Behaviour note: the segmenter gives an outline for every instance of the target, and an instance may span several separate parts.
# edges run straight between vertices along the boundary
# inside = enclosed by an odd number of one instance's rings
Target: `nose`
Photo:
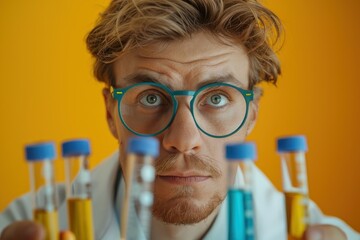
[[[197,127],[192,116],[190,109],[189,104],[184,103],[179,103],[178,109],[172,123],[169,127],[164,133],[162,141],[163,148],[172,153],[193,154],[199,152],[201,145],[201,132]]]

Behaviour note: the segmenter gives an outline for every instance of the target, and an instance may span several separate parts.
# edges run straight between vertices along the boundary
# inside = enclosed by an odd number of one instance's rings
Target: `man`
[[[227,235],[226,224],[226,182],[224,150],[225,143],[243,141],[252,130],[256,120],[260,92],[254,86],[262,81],[275,83],[280,72],[280,65],[270,43],[278,39],[281,31],[280,21],[273,13],[254,0],[198,0],[180,1],[148,0],[138,1],[114,0],[102,15],[97,25],[90,33],[87,39],[88,48],[95,58],[94,72],[97,79],[107,84],[103,94],[105,99],[107,120],[111,133],[119,141],[119,151],[95,170],[92,177],[94,184],[94,210],[95,232],[97,239],[118,239],[120,203],[125,185],[122,176],[126,160],[125,151],[128,138],[135,135],[154,136],[160,141],[160,158],[156,162],[155,200],[153,210],[152,239],[225,239]],[[283,198],[282,194],[276,191],[263,174],[258,169],[255,173],[255,202],[257,235],[259,239],[286,239]],[[0,217],[0,229],[6,227],[0,239],[20,239],[26,227],[34,238],[42,239],[43,231],[31,222],[13,222],[30,218],[28,196],[14,202]],[[304,239],[360,239],[359,235],[338,219],[325,217],[315,205],[311,204],[311,219],[314,224],[307,229]],[[129,232],[129,239],[142,238],[141,227],[134,224]],[[62,228],[66,227],[65,203],[59,209]],[[120,161],[120,169],[116,167]]]

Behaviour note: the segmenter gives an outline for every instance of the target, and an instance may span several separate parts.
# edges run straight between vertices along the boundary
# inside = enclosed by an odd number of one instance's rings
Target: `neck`
[[[178,225],[166,223],[154,217],[153,216],[152,223],[152,230],[151,239],[165,240],[166,239],[178,240],[186,239],[193,240],[198,239],[202,239],[208,231],[215,220],[221,206],[221,203],[208,217],[198,223],[186,225]]]

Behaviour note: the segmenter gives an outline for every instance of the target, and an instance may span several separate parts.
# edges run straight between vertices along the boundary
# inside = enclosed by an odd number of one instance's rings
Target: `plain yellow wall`
[[[359,99],[360,81],[359,77],[360,35],[359,25],[360,19],[360,2],[356,0],[337,1],[333,0],[266,0],[265,4],[278,14],[283,21],[286,31],[285,43],[280,53],[283,69],[283,75],[280,79],[277,87],[264,84],[265,94],[261,103],[258,123],[250,138],[258,143],[259,159],[258,164],[271,179],[277,187],[281,188],[280,167],[278,157],[275,151],[275,138],[280,135],[302,133],[307,135],[310,150],[307,156],[310,188],[310,196],[315,200],[325,213],[340,217],[352,225],[355,229],[360,230],[360,209],[357,205],[360,201],[360,167],[359,156],[360,116]],[[94,24],[99,14],[108,4],[108,0],[74,0],[53,1],[37,0],[33,1],[24,0],[20,1],[1,1],[0,6],[0,110],[1,114],[0,135],[0,179],[1,183],[0,200],[0,210],[14,198],[28,191],[29,187],[27,166],[24,160],[23,148],[26,143],[43,140],[53,140],[60,144],[61,140],[77,137],[87,137],[91,140],[93,149],[92,166],[96,165],[116,148],[116,144],[107,129],[101,93],[102,85],[93,80],[91,67],[92,61],[86,50],[84,39],[86,34]],[[56,160],[57,180],[63,180],[63,168],[61,160]]]

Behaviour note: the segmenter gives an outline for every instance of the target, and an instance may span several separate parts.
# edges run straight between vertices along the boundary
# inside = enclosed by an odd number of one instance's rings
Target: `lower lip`
[[[209,179],[211,177],[203,176],[195,176],[187,177],[169,176],[158,176],[160,179],[172,184],[187,185],[203,182]]]

